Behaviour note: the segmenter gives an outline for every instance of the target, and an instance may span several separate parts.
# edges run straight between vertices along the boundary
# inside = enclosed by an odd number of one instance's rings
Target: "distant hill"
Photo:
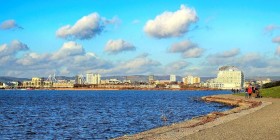
[[[102,81],[103,80],[108,79],[117,79],[122,81],[125,80],[138,81],[147,82],[148,80],[148,75],[132,75],[128,76],[101,76]],[[263,80],[269,78],[273,81],[278,81],[280,80],[280,76],[257,76],[255,77],[246,77],[246,79],[244,80],[248,81]],[[31,78],[21,78],[5,76],[0,76],[0,82],[5,82],[18,81],[22,82],[23,81],[31,80]],[[155,75],[154,78],[154,80],[168,80],[170,79],[170,75]],[[56,79],[59,80],[75,80],[75,77],[60,76],[56,76]],[[216,78],[214,77],[201,77],[201,82],[204,82],[210,79]],[[177,81],[182,81],[182,76],[176,76]],[[42,77],[46,79],[49,77]]]
[[[10,77],[4,76],[0,76],[0,82],[7,82],[18,81],[22,82],[23,81],[30,80],[32,79],[24,78]]]
[[[270,78],[272,82],[273,81],[279,81],[280,80],[280,76],[254,76],[256,77],[250,76],[252,77],[246,77],[246,81],[250,81],[263,80],[267,80],[265,79]]]

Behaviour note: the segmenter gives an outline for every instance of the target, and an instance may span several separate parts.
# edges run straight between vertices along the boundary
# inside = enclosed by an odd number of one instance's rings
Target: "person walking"
[[[253,90],[250,84],[248,87],[248,92],[249,98],[251,98]]]
[[[245,98],[248,98],[248,86],[245,90]]]

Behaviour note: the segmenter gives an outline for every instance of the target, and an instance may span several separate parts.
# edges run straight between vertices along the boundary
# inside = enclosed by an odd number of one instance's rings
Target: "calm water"
[[[203,115],[215,111],[222,111],[230,108],[230,107],[215,103],[207,103],[197,100],[202,96],[217,94],[230,93],[227,91],[135,91],[131,90],[127,91],[25,91],[9,90],[11,91],[0,90],[0,139],[107,139],[120,136],[127,134],[133,134],[153,128],[190,119],[195,116]],[[162,115],[167,116],[168,121],[164,122],[160,119]]]

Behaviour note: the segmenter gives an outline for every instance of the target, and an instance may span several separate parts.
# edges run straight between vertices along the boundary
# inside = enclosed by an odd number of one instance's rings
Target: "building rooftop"
[[[233,66],[223,66],[219,68],[219,71],[240,71],[237,67]]]

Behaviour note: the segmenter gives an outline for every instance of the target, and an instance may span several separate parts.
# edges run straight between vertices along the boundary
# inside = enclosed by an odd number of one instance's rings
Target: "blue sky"
[[[143,0],[139,1],[125,0],[110,0],[106,1],[88,0],[79,1],[73,0],[62,1],[16,0],[0,0],[0,19],[0,75],[21,77],[44,76],[51,74],[70,76],[92,72],[104,75],[122,75],[151,74],[160,75],[167,74],[205,76],[215,76],[219,67],[225,65],[233,65],[244,71],[245,76],[279,76],[280,70],[280,10],[278,6],[280,2],[273,0],[266,2],[259,0],[250,1],[240,0],[233,1],[219,0],[175,0],[153,1]]]

